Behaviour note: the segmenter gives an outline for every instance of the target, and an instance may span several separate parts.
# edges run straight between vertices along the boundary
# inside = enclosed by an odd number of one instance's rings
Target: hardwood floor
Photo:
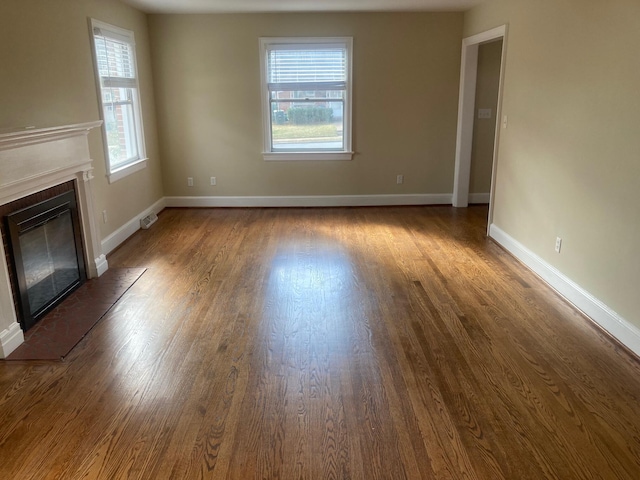
[[[109,265],[149,269],[63,362],[0,362],[0,478],[5,479],[307,479],[640,479],[640,364],[484,235],[487,208],[401,207],[395,208],[293,209],[167,209],[149,231],[140,231],[109,257]]]

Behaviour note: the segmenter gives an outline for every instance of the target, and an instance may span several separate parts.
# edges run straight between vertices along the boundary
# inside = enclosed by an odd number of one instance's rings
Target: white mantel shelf
[[[86,134],[92,129],[101,126],[102,121],[94,121],[85,123],[43,128],[35,128],[28,127],[3,133],[0,133],[0,150],[15,148],[25,145],[45,142],[68,137],[80,134]]]
[[[88,135],[91,130],[102,125],[102,120],[84,123],[44,128],[30,128],[0,133],[0,206],[18,199],[71,180],[76,181],[79,214],[82,227],[85,262],[89,278],[97,277],[106,271],[108,266],[101,244],[96,224],[91,183],[93,167],[89,152]],[[17,320],[8,273],[10,267],[6,263],[4,248],[0,241],[0,358],[5,358],[24,341],[23,333]]]
[[[89,154],[87,136],[90,130],[101,126],[102,120],[86,123],[44,128],[29,128],[0,134],[0,205],[5,204],[17,199],[66,181],[81,171],[89,174],[92,170],[92,161]]]

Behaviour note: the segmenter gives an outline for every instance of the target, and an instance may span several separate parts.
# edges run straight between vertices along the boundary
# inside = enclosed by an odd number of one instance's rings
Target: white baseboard
[[[138,230],[140,229],[140,219],[152,213],[156,213],[157,214],[165,208],[165,198],[163,197],[151,206],[130,220],[114,232],[101,241],[103,254],[106,255],[112,251]]]
[[[548,284],[615,338],[640,357],[640,330],[587,291],[507,234],[493,223],[490,227],[490,236],[544,280]]]
[[[412,205],[432,205],[451,204],[452,194],[405,194],[403,195],[331,195],[309,196],[211,196],[165,197],[165,207],[327,207],[350,206],[389,206]]]
[[[468,197],[468,203],[471,204],[488,204],[490,201],[490,193],[470,193]]]
[[[406,194],[402,195],[361,195],[325,196],[206,196],[164,197],[129,221],[101,241],[102,250],[105,255],[111,252],[132,235],[140,228],[140,219],[152,213],[157,214],[166,207],[321,207],[344,206],[444,205],[451,204],[451,194]]]
[[[105,253],[104,253],[94,260],[96,267],[96,272],[98,277],[100,276],[108,270],[108,264]]]
[[[19,346],[24,342],[24,335],[19,323],[15,322],[10,325],[10,327],[0,332],[0,359],[6,358]]]

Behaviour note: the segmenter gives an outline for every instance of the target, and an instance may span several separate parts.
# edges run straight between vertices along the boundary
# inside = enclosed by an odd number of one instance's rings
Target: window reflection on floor
[[[358,285],[357,274],[348,252],[338,243],[321,243],[307,244],[303,251],[301,247],[305,242],[293,242],[290,245],[281,246],[272,261],[267,281],[263,319],[268,321],[273,332],[272,340],[279,342],[277,331],[282,329],[284,334],[281,338],[286,342],[292,342],[299,346],[320,342],[327,342],[336,347],[346,343],[353,317],[360,310],[353,305],[353,294]]]

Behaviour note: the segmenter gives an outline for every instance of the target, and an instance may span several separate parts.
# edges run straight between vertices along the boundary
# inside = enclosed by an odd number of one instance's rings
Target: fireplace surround
[[[94,278],[107,271],[108,265],[103,253],[95,219],[92,188],[93,168],[89,152],[88,135],[91,129],[101,126],[102,121],[47,128],[27,129],[0,134],[0,205],[4,205],[27,196],[70,181],[74,181],[77,189],[77,206],[79,225],[82,235],[81,245],[87,278]],[[5,358],[24,341],[23,332],[17,319],[9,273],[10,267],[7,263],[4,247],[0,242],[0,358]]]

